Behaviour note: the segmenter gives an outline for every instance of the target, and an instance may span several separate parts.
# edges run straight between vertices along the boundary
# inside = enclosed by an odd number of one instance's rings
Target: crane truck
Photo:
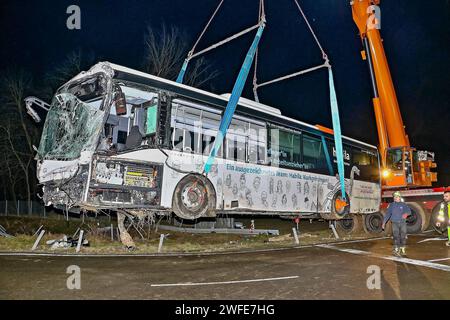
[[[434,152],[418,150],[411,146],[403,121],[380,32],[380,0],[354,0],[350,2],[353,19],[358,29],[363,48],[361,52],[362,59],[366,61],[369,71],[373,96],[372,100],[378,134],[380,160],[382,165],[382,200],[381,211],[385,210],[392,199],[393,192],[400,191],[404,200],[411,208],[412,214],[407,221],[408,233],[416,233],[428,229],[431,225],[439,231],[444,232],[436,226],[435,221],[439,207],[444,191],[450,190],[450,187],[435,187],[434,184],[437,180],[437,174],[434,170],[437,166],[434,160]]]

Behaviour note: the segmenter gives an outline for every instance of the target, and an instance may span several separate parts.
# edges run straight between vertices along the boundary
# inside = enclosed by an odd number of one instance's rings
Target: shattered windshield
[[[55,95],[48,113],[44,127],[38,152],[39,156],[46,159],[63,160],[73,160],[80,157],[81,151],[91,151],[95,150],[99,135],[102,128],[104,113],[101,109],[103,96],[98,97],[90,102],[83,102],[72,93],[66,92],[62,92]]]

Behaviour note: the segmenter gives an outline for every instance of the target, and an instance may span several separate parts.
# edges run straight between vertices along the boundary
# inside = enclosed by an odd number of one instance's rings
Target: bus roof
[[[162,78],[123,66],[107,62],[102,62],[98,64],[108,64],[115,71],[113,77],[126,81],[146,84],[158,88],[169,91],[214,105],[224,109],[230,97],[229,93],[220,95]],[[284,116],[279,109],[269,106],[241,97],[238,102],[237,111],[242,114],[271,122],[281,126],[288,127],[294,129],[303,129],[308,128],[308,130],[320,135],[324,135],[328,137],[333,137],[328,130],[323,130],[324,127],[312,125],[301,121]],[[346,136],[342,136],[345,140],[376,149],[375,146]]]

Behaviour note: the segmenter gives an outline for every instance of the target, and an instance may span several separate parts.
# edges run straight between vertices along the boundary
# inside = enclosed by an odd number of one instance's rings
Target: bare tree
[[[2,135],[1,144],[5,153],[9,155],[6,159],[8,164],[7,176],[12,184],[10,191],[14,193],[17,191],[15,185],[18,181],[18,177],[12,171],[19,169],[23,178],[24,190],[29,204],[36,184],[34,176],[35,170],[34,166],[33,145],[38,139],[38,129],[30,119],[26,116],[26,112],[24,106],[24,99],[31,86],[31,78],[22,71],[8,71],[0,80],[0,89],[2,101],[1,107],[3,117],[0,118],[0,128]]]
[[[145,38],[146,53],[144,59],[144,65],[145,71],[151,74],[171,80],[176,79],[188,52],[188,43],[184,34],[182,34],[178,28],[173,26],[168,31],[166,26],[163,24],[159,33],[155,33],[151,27],[147,27],[147,32]],[[203,58],[199,58],[191,61],[185,76],[184,83],[191,86],[199,87],[203,86],[218,75],[217,71],[211,69],[211,65]]]
[[[2,165],[0,168],[0,175],[2,182],[1,186],[3,194],[3,199],[7,200],[12,199],[14,206],[17,202],[16,185],[21,182],[21,169],[18,165],[16,159],[9,150],[9,143],[4,135],[0,135],[0,148],[4,151],[0,153],[0,162]]]

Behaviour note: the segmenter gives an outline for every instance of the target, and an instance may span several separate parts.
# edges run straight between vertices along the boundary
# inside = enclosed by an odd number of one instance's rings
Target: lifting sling
[[[332,119],[334,136],[336,152],[338,171],[341,189],[341,196],[343,201],[346,201],[345,185],[344,172],[344,168],[343,151],[341,130],[340,123],[339,113],[336,95],[332,70],[330,66],[329,71],[329,80],[330,100]]]
[[[249,73],[258,44],[265,26],[265,22],[262,22],[258,29],[258,31],[248,52],[244,61],[234,86],[230,97],[220,123],[219,130],[212,149],[204,167],[204,173],[208,173],[210,170],[218,151],[221,146],[226,133],[230,124],[238,102],[245,84],[248,74]]]

